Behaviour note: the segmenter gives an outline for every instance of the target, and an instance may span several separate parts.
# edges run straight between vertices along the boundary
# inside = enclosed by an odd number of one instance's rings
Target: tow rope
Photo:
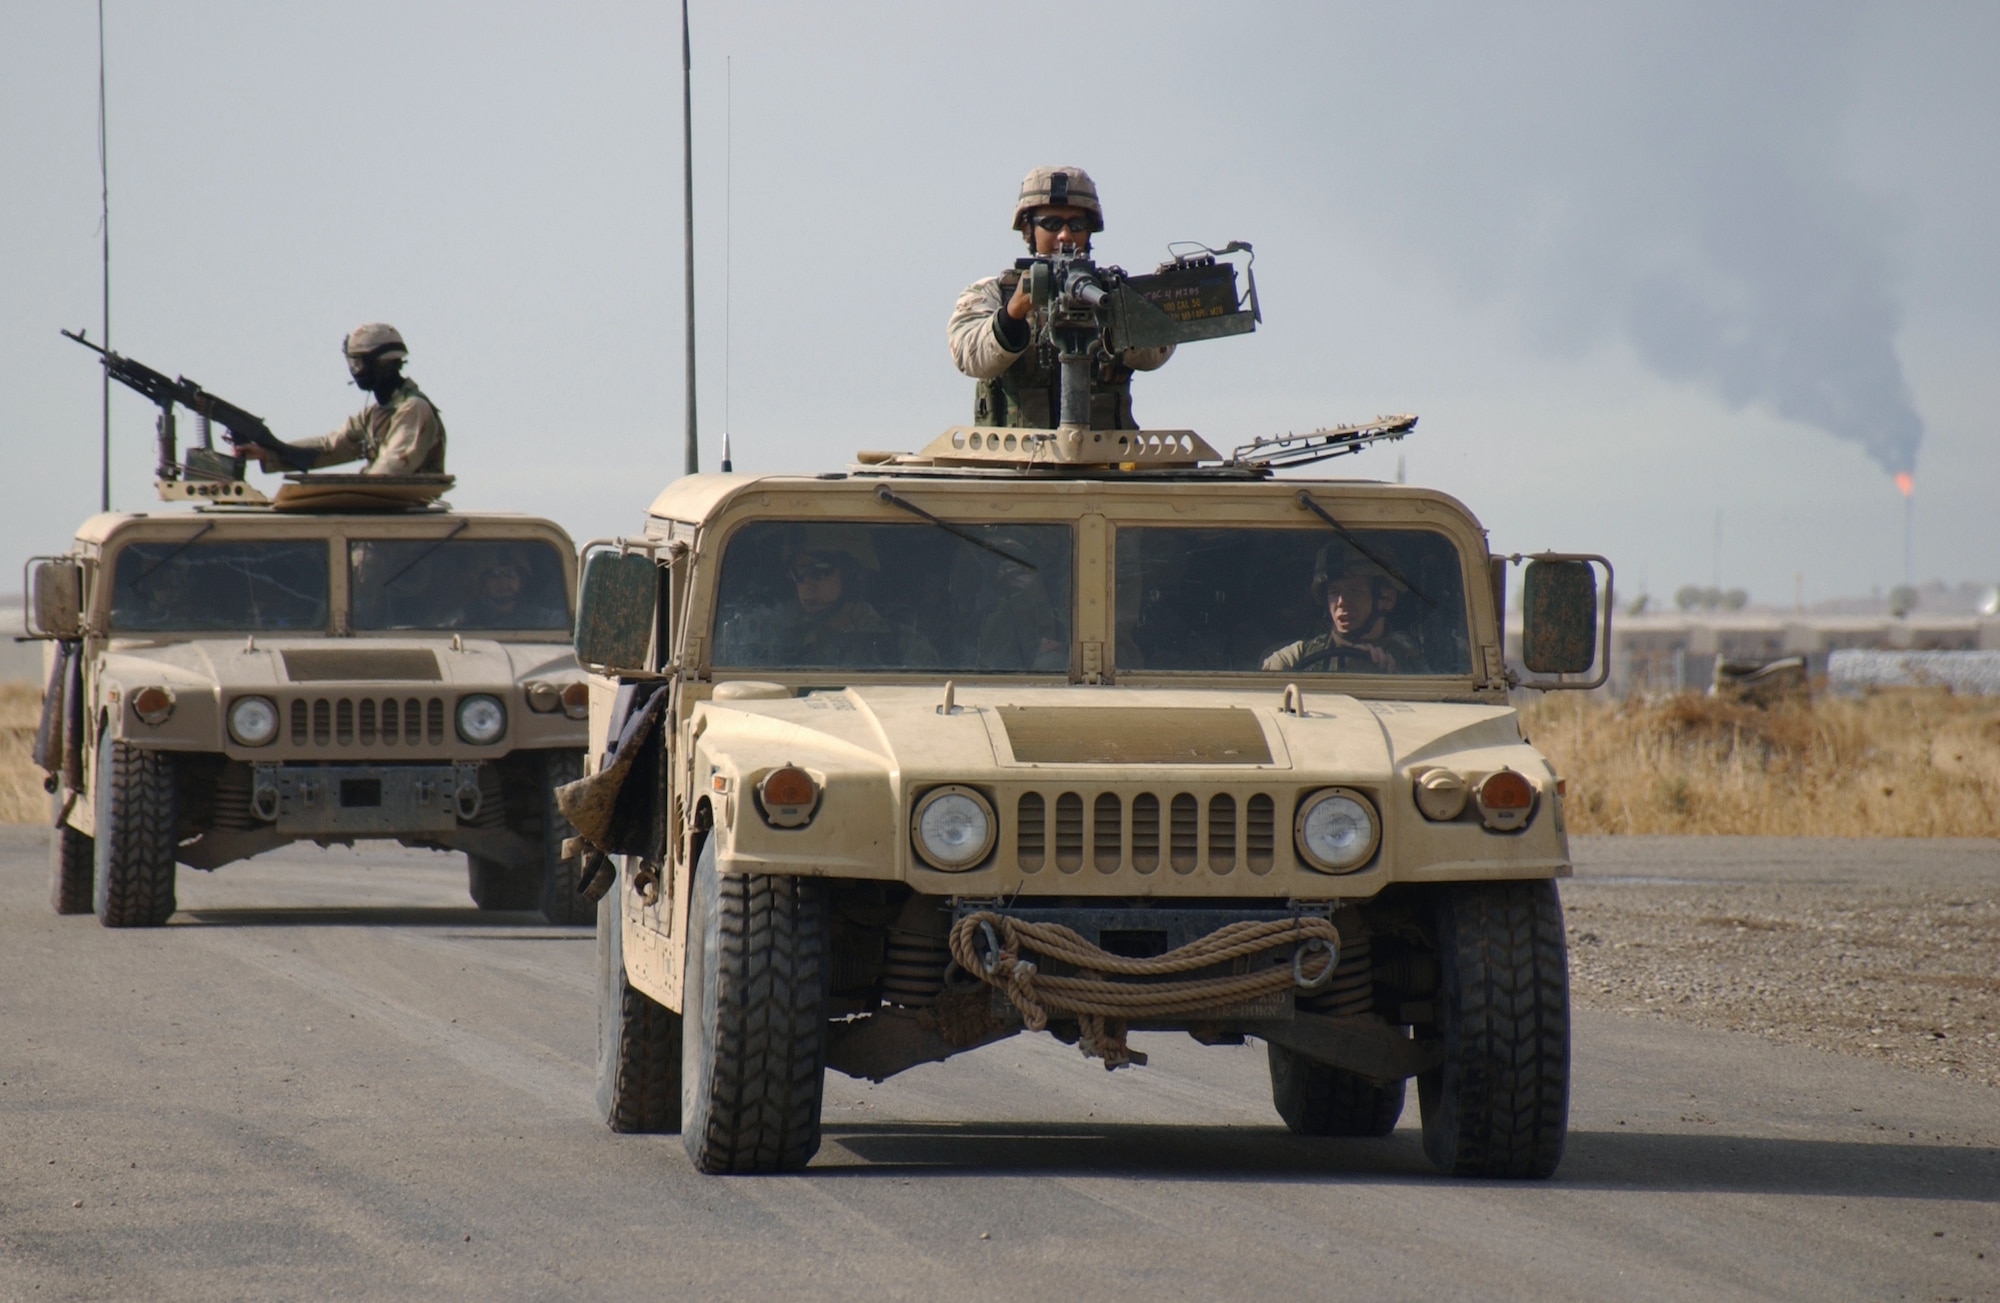
[[[956,920],[949,937],[950,950],[959,967],[1007,995],[1028,1030],[1044,1030],[1051,1012],[1077,1015],[1080,1031],[1078,1047],[1088,1057],[1102,1058],[1107,1069],[1146,1062],[1146,1056],[1126,1045],[1127,1021],[1197,1013],[1273,996],[1289,988],[1318,989],[1330,980],[1338,961],[1339,933],[1330,919],[1310,917],[1233,923],[1157,957],[1135,958],[1111,954],[1062,924],[1024,921],[991,911],[978,911]],[[1149,978],[1189,972],[1289,945],[1297,945],[1291,965],[1177,981],[1123,982],[1114,978]],[[1020,953],[1025,949],[1076,968],[1076,976],[1049,975]]]

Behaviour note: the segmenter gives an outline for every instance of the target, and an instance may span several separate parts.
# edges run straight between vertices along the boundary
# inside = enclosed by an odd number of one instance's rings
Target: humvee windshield
[[[350,623],[355,630],[568,630],[571,621],[564,580],[565,560],[555,547],[540,539],[356,539],[349,542]]]
[[[1439,532],[1412,529],[1352,531],[1374,560],[1330,529],[1170,528],[1120,526],[1116,536],[1117,665],[1124,670],[1461,675],[1470,673],[1468,622],[1460,554],[1450,539]],[[1336,637],[1330,606],[1339,593],[1351,631]]]
[[[818,521],[752,521],[728,540],[719,581],[713,661],[717,668],[876,669],[924,668],[968,672],[1068,673],[1071,641],[1072,535],[1068,525],[958,525],[975,542],[934,525]]]
[[[114,632],[323,630],[327,626],[329,582],[327,547],[323,540],[203,540],[198,535],[185,540],[130,543],[118,552],[114,563],[110,623]]]

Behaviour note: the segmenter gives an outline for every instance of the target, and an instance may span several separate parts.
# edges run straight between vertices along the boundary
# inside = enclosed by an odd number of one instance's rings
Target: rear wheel
[[[1279,1115],[1296,1135],[1346,1137],[1383,1137],[1392,1133],[1405,1105],[1406,1083],[1400,1079],[1383,1085],[1355,1073],[1319,1063],[1277,1045],[1267,1045],[1273,1100]]]
[[[551,924],[589,925],[597,916],[597,904],[578,890],[577,861],[562,857],[563,841],[577,834],[556,803],[555,789],[583,777],[583,752],[561,750],[545,752],[540,760],[540,840],[544,859],[539,909]]]
[[[139,748],[107,738],[99,745],[95,781],[96,823],[93,905],[101,925],[111,928],[162,926],[175,911],[176,835],[175,783],[171,755]]]
[[[622,954],[622,892],[615,888],[596,903],[599,967],[597,1104],[609,1127],[615,1132],[638,1133],[674,1132],[681,1128],[682,1018],[629,985]]]
[[[817,879],[777,875],[718,875],[712,840],[701,853],[692,894],[683,998],[682,1140],[697,1169],[710,1173],[761,1173],[802,1169],[818,1149],[825,1068],[829,932],[826,886]]]
[[[1553,882],[1463,884],[1439,889],[1434,917],[1441,979],[1438,1013],[1445,1057],[1442,1065],[1419,1078],[1424,1150],[1434,1164],[1455,1175],[1519,1178],[1547,1178],[1560,1162],[1566,1137],[1570,1049],[1566,947],[1559,899]]]
[[[51,905],[59,916],[92,913],[95,851],[93,838],[70,827],[62,817],[62,798],[60,792],[51,799]]]

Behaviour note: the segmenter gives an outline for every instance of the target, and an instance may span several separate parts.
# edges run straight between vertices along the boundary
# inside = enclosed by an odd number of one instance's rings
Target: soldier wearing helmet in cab
[[[315,468],[360,460],[365,463],[361,473],[372,475],[442,474],[445,468],[445,431],[436,407],[401,370],[408,352],[403,337],[392,325],[371,322],[355,329],[343,340],[343,352],[354,384],[372,395],[374,400],[332,433],[291,443],[292,448],[316,455]],[[245,452],[269,464],[271,452],[262,448],[246,448]]]
[[[976,281],[959,296],[946,329],[953,359],[960,371],[978,381],[974,420],[977,425],[1054,429],[1060,412],[1060,371],[1054,345],[1036,340],[1032,305],[1019,270]],[[1066,248],[1088,256],[1092,235],[1103,229],[1102,211],[1094,183],[1080,167],[1037,167],[1024,178],[1014,210],[1014,229],[1022,233],[1032,256],[1049,257]],[[1170,346],[1128,350],[1116,356],[1098,352],[1092,359],[1091,427],[1095,429],[1136,429],[1129,392],[1132,373],[1157,369],[1174,353]]]
[[[1324,632],[1280,648],[1263,660],[1263,671],[1301,670],[1319,672],[1426,674],[1423,652],[1407,632],[1394,628],[1393,620],[1404,585],[1376,561],[1358,554],[1342,543],[1330,543],[1319,549],[1311,588],[1315,605],[1325,610],[1330,626]]]

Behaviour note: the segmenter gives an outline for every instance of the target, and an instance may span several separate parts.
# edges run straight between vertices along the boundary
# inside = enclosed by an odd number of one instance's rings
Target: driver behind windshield
[[[1381,567],[1340,541],[1323,545],[1316,557],[1312,588],[1314,607],[1325,609],[1330,626],[1315,635],[1284,646],[1264,659],[1261,668],[1266,671],[1300,670],[1342,673],[1423,673],[1422,651],[1408,634],[1392,626],[1403,586]]]
[[[780,558],[791,597],[760,613],[726,635],[750,665],[859,668],[928,663],[936,658],[927,641],[913,630],[894,627],[863,594],[868,579],[880,571],[880,561],[868,532],[848,525],[806,525],[795,532]]]

